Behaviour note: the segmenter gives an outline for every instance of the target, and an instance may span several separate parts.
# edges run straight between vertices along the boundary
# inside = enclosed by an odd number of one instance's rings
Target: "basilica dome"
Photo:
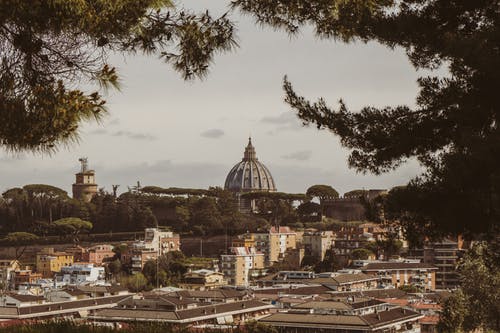
[[[250,137],[249,139],[248,145],[246,146],[243,159],[231,169],[226,178],[225,185],[225,189],[235,192],[269,191],[275,192],[276,188],[274,180],[268,168],[257,159],[255,149],[252,144]]]

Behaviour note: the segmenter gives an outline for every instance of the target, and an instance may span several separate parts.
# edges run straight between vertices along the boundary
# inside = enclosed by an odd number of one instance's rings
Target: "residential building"
[[[141,271],[147,261],[157,259],[159,256],[164,255],[169,252],[180,251],[180,239],[179,235],[167,230],[160,228],[145,228],[144,240],[138,241],[132,244],[132,245],[128,252],[122,254],[122,262],[130,264],[132,273],[136,273]]]
[[[295,249],[297,245],[296,238],[297,236],[295,232],[288,227],[283,227],[272,227],[269,231],[269,248],[267,261],[271,264],[281,261],[285,254],[288,249]]]
[[[385,262],[370,263],[360,268],[363,273],[370,275],[379,277],[381,286],[384,287],[391,285],[397,288],[406,285],[410,285],[416,287],[422,291],[432,291],[436,289],[436,272],[438,268],[428,264],[422,263],[394,262],[389,261]]]
[[[206,304],[199,304],[196,300],[182,297],[173,297],[166,295],[156,295],[142,299],[126,299],[113,308],[96,311],[90,318],[95,321],[112,322],[149,322],[153,321],[186,325],[195,325],[198,327],[209,327],[212,325],[240,325],[247,321],[257,319],[268,314],[273,305],[268,304],[257,300],[248,300],[224,303]]]
[[[32,272],[34,271],[27,269],[29,270],[19,270],[14,272],[14,284],[15,289],[18,289],[20,285],[30,286],[37,283],[38,280],[42,279],[42,274],[38,272]]]
[[[420,260],[424,263],[437,267],[436,276],[436,289],[453,289],[459,286],[459,278],[456,269],[458,262],[463,255],[462,242],[461,238],[457,238],[456,240],[446,239],[440,242],[429,242],[425,244],[423,248],[410,250],[408,254],[408,258],[412,258]]]
[[[37,272],[42,274],[43,277],[52,277],[56,272],[60,272],[61,268],[67,266],[71,266],[74,261],[73,255],[63,252],[56,251],[52,248],[45,248],[36,254],[36,268]]]
[[[21,266],[18,260],[7,259],[3,259],[1,260],[0,261],[0,282],[5,289],[13,289],[14,285],[15,271],[20,270]]]
[[[416,333],[420,332],[420,327],[418,320],[423,317],[420,313],[403,308],[394,308],[381,311],[374,311],[370,313],[362,315],[339,314],[333,315],[321,311],[312,313],[308,308],[301,312],[296,309],[292,309],[288,312],[278,312],[261,319],[259,322],[276,328],[283,333],[314,333],[319,331],[329,333],[360,332],[358,333],[377,332],[410,333]]]
[[[378,277],[361,273],[350,274],[327,273],[321,273],[317,274],[310,271],[281,271],[276,274],[262,278],[257,281],[257,284],[261,286],[267,286],[282,285],[280,286],[301,284],[304,285],[319,285],[327,287],[331,292],[352,291],[361,291],[375,289],[377,288],[379,279]]]
[[[264,274],[264,254],[258,252],[253,248],[236,247],[230,249],[230,254],[222,255],[221,260],[222,271],[227,280],[230,285],[241,286],[248,286],[251,278],[256,278]]]
[[[104,267],[96,267],[92,264],[79,264],[77,263],[69,266],[62,267],[59,273],[56,273],[56,280],[61,283],[71,285],[89,284],[104,283],[105,281],[105,271]]]
[[[190,299],[195,301],[199,304],[212,304],[237,302],[246,300],[251,299],[248,292],[229,288],[223,288],[225,289],[200,290],[183,290],[172,292],[166,292],[167,296],[179,298]],[[153,291],[153,293],[157,295],[157,291]]]
[[[201,290],[201,291],[214,289],[219,288],[222,286],[227,285],[227,281],[224,279],[224,275],[223,273],[205,269],[198,270],[192,271],[184,274],[183,281],[179,285],[180,288],[190,290]]]
[[[305,250],[305,253],[319,259],[321,262],[324,258],[327,250],[331,249],[332,245],[335,235],[333,231],[306,231],[302,236],[302,244]]]
[[[83,247],[79,245],[75,245],[75,246],[68,247],[64,249],[64,252],[73,255],[73,261],[76,262],[82,262],[87,261],[87,257],[86,256],[87,252],[86,248]]]
[[[113,251],[113,246],[108,244],[98,244],[100,245],[95,245],[86,249],[86,252],[82,261],[88,262],[97,265],[101,265],[103,262],[112,258],[116,255]]]
[[[267,267],[270,266],[277,262],[282,261],[290,250],[295,250],[297,247],[297,233],[290,228],[285,226],[277,228],[273,227],[266,233],[247,233],[239,236],[232,241],[232,247],[237,248],[241,247],[250,248],[255,248],[256,251],[264,254]],[[300,260],[300,253],[296,254]]]
[[[43,304],[45,300],[43,296],[23,295],[15,293],[7,293],[0,296],[0,307],[22,307],[40,304]]]
[[[78,318],[85,317],[94,310],[115,307],[121,301],[127,298],[131,298],[133,295],[126,295],[102,297],[80,299],[74,300],[51,302],[47,301],[44,297],[14,294],[10,294],[9,297],[4,298],[6,302],[0,304],[0,320],[24,320],[28,319],[35,320],[66,317],[66,318],[73,317]]]

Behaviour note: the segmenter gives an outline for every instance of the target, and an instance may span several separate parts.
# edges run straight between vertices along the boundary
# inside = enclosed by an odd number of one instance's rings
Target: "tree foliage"
[[[233,25],[225,15],[215,20],[208,12],[195,14],[187,10],[176,8],[171,0],[121,0],[117,1],[97,0],[67,0],[35,1],[19,0],[0,2],[0,121],[0,146],[13,150],[51,151],[59,144],[71,142],[77,139],[78,126],[84,121],[100,120],[105,112],[105,101],[99,91],[110,86],[119,87],[119,74],[109,61],[109,57],[113,52],[128,55],[139,53],[157,55],[181,74],[184,79],[204,76],[216,53],[230,50],[235,46]],[[96,91],[85,92],[83,86],[89,82]]]
[[[500,221],[500,129],[499,125],[500,104],[495,87],[500,84],[500,50],[498,41],[500,17],[497,0],[474,1],[414,0],[391,1],[383,0],[364,1],[324,0],[302,1],[234,0],[232,6],[254,16],[260,22],[295,34],[302,26],[313,25],[318,36],[348,42],[359,41],[364,42],[375,41],[391,48],[403,48],[415,68],[430,70],[445,66],[449,73],[444,77],[432,73],[417,80],[420,90],[414,107],[402,105],[379,108],[367,106],[357,112],[352,110],[341,100],[337,108],[330,107],[324,99],[312,102],[297,94],[289,80],[284,79],[285,100],[305,124],[311,124],[339,135],[342,145],[352,150],[349,159],[350,166],[362,172],[382,173],[392,170],[409,159],[417,159],[424,168],[424,173],[393,195],[392,217],[404,219],[407,226],[416,225],[432,233],[469,233],[473,235],[490,232]]]
[[[6,235],[2,240],[5,244],[14,247],[16,252],[15,257],[16,261],[20,258],[24,252],[28,244],[31,244],[39,238],[37,235],[31,233],[25,232],[14,232]]]
[[[490,330],[496,332],[500,331],[500,266],[499,253],[500,247],[497,241],[487,245],[483,243],[476,244],[465,256],[458,268],[460,279],[461,289],[456,292],[444,302],[443,310],[440,320],[439,327],[441,332],[457,332],[464,331],[469,332],[480,328],[484,330]]]
[[[90,232],[93,226],[91,222],[83,220],[79,218],[73,217],[69,217],[65,218],[52,222],[55,228],[60,234],[65,236],[67,235],[71,235],[75,244],[79,243],[78,235],[83,232]]]
[[[351,251],[350,255],[351,259],[358,260],[364,260],[371,259],[369,258],[375,254],[369,249],[363,248],[362,248],[358,248]]]
[[[339,197],[339,193],[332,187],[328,185],[314,185],[310,187],[306,190],[306,195],[310,197],[315,197],[321,200],[332,199],[337,198]]]

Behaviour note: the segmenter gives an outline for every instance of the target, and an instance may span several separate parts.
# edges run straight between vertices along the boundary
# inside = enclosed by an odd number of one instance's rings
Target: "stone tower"
[[[92,198],[98,191],[98,186],[95,181],[95,170],[88,170],[88,159],[85,157],[78,159],[81,164],[80,172],[76,173],[76,181],[72,186],[73,198],[87,202],[89,202]]]

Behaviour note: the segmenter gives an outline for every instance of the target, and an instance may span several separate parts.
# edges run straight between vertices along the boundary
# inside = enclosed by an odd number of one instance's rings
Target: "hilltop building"
[[[355,190],[345,193],[342,198],[335,198],[322,200],[322,204],[325,212],[325,216],[334,219],[344,221],[361,221],[367,219],[367,213],[363,201],[372,201],[380,195],[386,194],[388,190],[380,189],[372,189],[368,190]]]
[[[90,202],[93,196],[97,194],[98,190],[98,186],[95,181],[95,171],[88,169],[88,159],[85,157],[78,159],[81,164],[80,172],[77,173],[75,182],[72,186],[73,198],[87,202]]]
[[[251,138],[249,138],[248,144],[245,149],[244,156],[241,162],[237,163],[230,171],[227,175],[224,188],[235,193],[238,198],[240,212],[249,212],[255,210],[255,204],[254,200],[249,200],[240,198],[242,193],[263,191],[276,192],[277,190],[274,180],[268,168],[258,160],[254,146],[252,145]]]

